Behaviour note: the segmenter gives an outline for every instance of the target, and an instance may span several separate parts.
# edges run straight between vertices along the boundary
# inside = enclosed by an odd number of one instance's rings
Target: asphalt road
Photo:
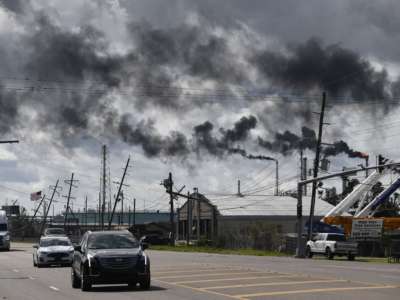
[[[152,262],[152,288],[148,291],[142,291],[138,288],[130,291],[127,286],[96,286],[89,292],[72,289],[70,282],[70,268],[49,268],[37,269],[32,266],[32,249],[30,244],[14,244],[11,252],[0,252],[0,299],[36,299],[40,300],[55,299],[111,299],[115,300],[124,299],[268,299],[316,299],[320,300],[351,299],[380,299],[399,299],[400,287],[400,265],[341,261],[329,261],[320,259],[304,260],[282,257],[263,257],[205,254],[148,251]]]

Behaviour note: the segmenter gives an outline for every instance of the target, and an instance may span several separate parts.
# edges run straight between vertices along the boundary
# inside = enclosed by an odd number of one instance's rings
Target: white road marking
[[[19,270],[18,269],[14,269],[11,271],[18,273],[19,273]]]
[[[29,279],[34,280],[35,280],[35,278],[31,276],[29,276]]]
[[[53,286],[49,286],[50,289],[57,291],[59,291],[59,289],[58,288]]]

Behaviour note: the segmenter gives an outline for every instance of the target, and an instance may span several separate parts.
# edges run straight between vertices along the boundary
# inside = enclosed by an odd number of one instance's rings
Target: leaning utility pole
[[[49,210],[54,198],[54,196],[57,191],[59,180],[58,178],[54,187],[50,187],[53,189],[51,198],[49,203],[48,208],[43,218],[42,224],[40,232],[42,235],[44,228],[44,227],[46,223],[47,217]]]
[[[127,161],[126,166],[125,166],[121,181],[119,184],[118,192],[117,193],[114,204],[113,209],[111,213],[110,220],[109,218],[108,230],[111,230],[111,226],[112,224],[113,218],[117,204],[119,200],[120,195],[122,186],[124,185],[124,180],[127,172],[128,166],[129,168],[130,156]]]
[[[64,228],[65,230],[68,214],[69,209],[70,211],[70,200],[75,198],[74,197],[71,197],[72,186],[73,187],[77,188],[78,187],[74,185],[74,182],[78,182],[78,180],[74,180],[74,173],[71,174],[71,179],[69,180],[64,180],[65,183],[69,185],[69,191],[67,196],[62,196],[65,198],[67,198],[67,204],[65,212],[64,223]]]
[[[317,178],[318,176],[319,165],[320,159],[321,146],[322,138],[322,134],[324,122],[324,118],[326,99],[326,94],[327,93],[323,92],[322,99],[322,103],[319,124],[319,128],[316,149],[316,153],[314,163],[313,174],[313,178]],[[312,185],[312,192],[311,197],[310,212],[308,222],[308,226],[307,239],[310,240],[312,233],[313,222],[315,205],[316,196],[317,182],[313,180]]]

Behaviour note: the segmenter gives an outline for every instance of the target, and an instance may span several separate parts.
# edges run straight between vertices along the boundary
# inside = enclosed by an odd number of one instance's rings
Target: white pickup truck
[[[324,255],[329,259],[333,259],[335,255],[338,256],[347,256],[348,260],[354,260],[358,250],[358,246],[357,242],[346,241],[345,235],[336,233],[319,233],[311,240],[307,242],[306,256],[310,258],[315,254],[320,254]]]

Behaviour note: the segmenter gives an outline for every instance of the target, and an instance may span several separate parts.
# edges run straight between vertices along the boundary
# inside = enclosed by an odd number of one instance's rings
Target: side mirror
[[[32,248],[38,249],[39,247],[39,245],[38,244],[34,244],[33,246],[32,244]]]
[[[74,245],[74,250],[80,252],[81,252],[81,245]]]
[[[149,244],[144,242],[142,244],[141,242],[141,247],[144,251],[145,250],[149,248]]]

